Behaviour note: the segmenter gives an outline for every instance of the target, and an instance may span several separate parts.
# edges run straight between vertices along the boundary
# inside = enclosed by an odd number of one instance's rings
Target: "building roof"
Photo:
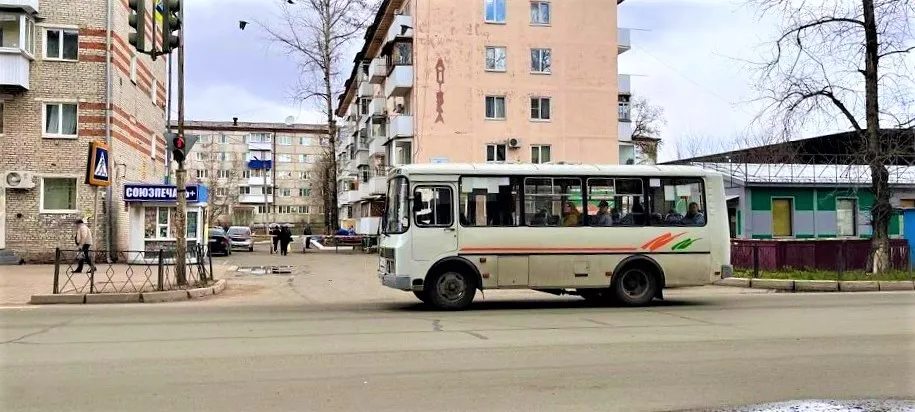
[[[717,163],[731,163],[816,164],[821,165],[866,164],[867,159],[863,156],[866,140],[856,132],[844,132],[811,138],[790,141],[672,161],[666,164],[687,164],[696,162]],[[884,163],[894,165],[915,165],[915,127],[905,129],[881,129],[882,152],[886,157]]]
[[[763,164],[741,163],[713,163],[693,162],[692,165],[708,170],[720,173],[743,185],[834,185],[856,186],[863,185],[870,185],[871,179],[869,167],[864,165],[823,165],[801,164]],[[890,185],[904,186],[909,185],[915,186],[915,166],[888,166]]]
[[[436,164],[413,164],[395,167],[395,172],[408,173],[453,175],[469,174],[482,175],[524,175],[534,172],[558,175],[580,176],[598,173],[603,174],[625,176],[633,175],[644,176],[675,174],[682,176],[703,176],[716,172],[697,167],[678,165],[673,166],[627,165],[571,164],[520,164],[478,163],[474,164],[458,163],[440,163]]]
[[[239,122],[236,124],[230,121],[185,121],[184,126],[186,130],[203,131],[216,131],[225,132],[230,131],[253,132],[303,133],[322,134],[328,133],[328,129],[327,125],[319,124],[308,124],[298,123],[290,125],[283,123],[255,122]],[[177,121],[172,121],[169,128],[173,130],[177,127]]]
[[[372,24],[367,27],[362,48],[356,55],[354,59],[354,64],[349,77],[344,83],[344,91],[338,97],[337,106],[335,110],[336,115],[342,117],[345,115],[346,109],[354,93],[355,88],[352,84],[357,77],[361,62],[366,59],[366,55],[370,52],[373,47],[378,47],[380,40],[376,40],[376,35],[381,31],[381,36],[384,36],[390,22],[384,19],[386,14],[390,14],[389,7],[393,6],[398,8],[403,2],[403,0],[383,0],[378,8]]]

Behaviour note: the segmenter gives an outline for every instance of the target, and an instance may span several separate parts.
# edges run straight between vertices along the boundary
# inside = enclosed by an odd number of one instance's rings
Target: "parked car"
[[[231,240],[224,230],[219,228],[209,229],[209,241],[208,243],[210,254],[213,255],[219,254],[227,256],[231,255]]]
[[[227,235],[230,239],[231,247],[233,248],[246,249],[253,252],[254,250],[254,242],[251,229],[249,227],[241,226],[233,226],[228,229]]]

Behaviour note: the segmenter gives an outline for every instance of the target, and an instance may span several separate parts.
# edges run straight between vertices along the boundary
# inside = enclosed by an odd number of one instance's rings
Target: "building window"
[[[302,179],[306,180],[309,178],[308,173],[309,172],[304,171],[303,172],[299,172],[299,176],[301,180]]]
[[[618,103],[618,121],[631,122],[631,107],[630,103],[628,99],[623,99],[623,96],[620,96]]]
[[[34,55],[34,43],[35,23],[30,17],[23,14],[5,14],[0,16],[0,48],[17,49],[22,50],[31,57]]]
[[[208,177],[208,171],[206,170],[196,170],[196,177],[199,179],[204,179]]]
[[[130,81],[136,84],[137,82],[137,74],[138,58],[135,52],[131,57],[129,71],[129,75]]]
[[[389,66],[391,67],[399,65],[413,65],[412,54],[412,42],[395,42],[389,58],[390,62]]]
[[[551,120],[551,99],[548,97],[532,97],[530,100],[531,116],[531,120]]]
[[[772,233],[773,237],[788,237],[793,236],[793,199],[789,198],[772,198]]]
[[[678,179],[662,178],[660,179],[649,179],[648,199],[649,203],[648,209],[652,217],[650,224],[660,226],[704,226],[706,222],[703,186],[700,179],[692,178],[682,178]],[[629,193],[641,193],[641,181],[635,180],[630,186]],[[624,193],[620,185],[623,179],[617,179],[616,194]],[[634,204],[631,212],[636,213]]]
[[[501,120],[505,119],[505,96],[485,96],[485,118],[495,120]]]
[[[78,128],[77,123],[78,118],[77,113],[77,103],[48,103],[44,105],[44,137],[76,137]]]
[[[291,196],[291,189],[289,188],[283,188],[278,190],[280,190],[280,196]]]
[[[78,61],[78,30],[50,28],[46,30],[45,54],[44,58],[55,60]]]
[[[279,136],[278,139],[278,144],[281,145],[288,146],[292,145],[293,140],[291,136]]]
[[[272,137],[270,133],[252,133],[247,136],[247,143],[268,143],[272,142]]]
[[[857,200],[853,198],[840,198],[836,200],[836,218],[837,222],[838,236],[857,236]]]
[[[228,179],[232,176],[232,171],[227,169],[222,169],[218,171],[218,178],[224,179]]]
[[[551,49],[537,48],[539,49],[531,49],[531,72],[534,73],[547,74],[551,73]]]
[[[304,163],[312,163],[313,161],[313,157],[306,154],[300,154],[299,157],[299,162]]]
[[[485,22],[490,23],[505,23],[506,19],[506,0],[485,0]]]
[[[536,164],[547,163],[551,161],[551,145],[532,145],[531,148],[531,163]]]
[[[506,159],[506,144],[489,144],[486,148],[486,162],[504,162]]]
[[[204,161],[206,157],[204,152],[194,152],[196,162],[197,161]]]
[[[228,195],[228,188],[224,187],[217,187],[215,190],[217,196],[219,196],[223,197]]]
[[[292,156],[289,154],[278,154],[277,157],[277,162],[280,163],[288,163],[292,161]]]
[[[239,189],[239,194],[242,195],[247,195],[251,194],[251,191],[249,186],[240,186]]]
[[[485,56],[485,69],[489,71],[506,71],[506,47],[486,47]]]
[[[551,16],[550,3],[546,1],[533,1],[530,3],[531,21],[531,25],[549,25],[551,22]]]
[[[223,134],[221,135],[220,136],[220,142],[221,144],[225,144],[229,143],[229,136]]]
[[[459,213],[460,223],[464,226],[518,226],[520,222],[520,179],[515,177],[462,177],[460,181],[459,200]]]
[[[312,138],[308,137],[301,137],[300,140],[300,144],[304,146],[310,146],[314,144]]]
[[[170,208],[159,207],[161,208],[156,208],[157,212],[156,225],[156,238],[168,238],[170,234],[170,216],[171,218]]]
[[[44,177],[41,181],[41,192],[40,211],[43,213],[72,213],[77,211],[76,198],[77,200],[77,178],[63,177]]]
[[[308,188],[299,188],[299,196],[302,197],[306,197],[310,195],[310,189]]]

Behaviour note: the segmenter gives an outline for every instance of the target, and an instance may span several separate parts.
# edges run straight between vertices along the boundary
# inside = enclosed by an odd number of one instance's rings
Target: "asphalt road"
[[[347,411],[625,411],[685,409],[809,398],[915,397],[915,293],[743,295],[695,291],[669,295],[669,301],[653,307],[637,309],[587,307],[571,299],[481,301],[472,311],[453,313],[430,312],[409,300],[397,302],[245,304],[232,305],[216,299],[206,304],[52,307],[0,310],[2,372],[0,376],[0,411]]]

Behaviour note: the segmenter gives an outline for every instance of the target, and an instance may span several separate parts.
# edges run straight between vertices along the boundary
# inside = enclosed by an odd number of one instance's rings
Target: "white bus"
[[[695,167],[677,166],[486,164],[415,164],[394,168],[388,182],[387,202],[381,228],[379,276],[384,286],[412,292],[421,300],[442,309],[455,310],[470,306],[477,289],[530,289],[556,294],[573,294],[595,301],[610,300],[637,307],[662,296],[662,289],[705,285],[730,274],[729,227],[722,175]]]

